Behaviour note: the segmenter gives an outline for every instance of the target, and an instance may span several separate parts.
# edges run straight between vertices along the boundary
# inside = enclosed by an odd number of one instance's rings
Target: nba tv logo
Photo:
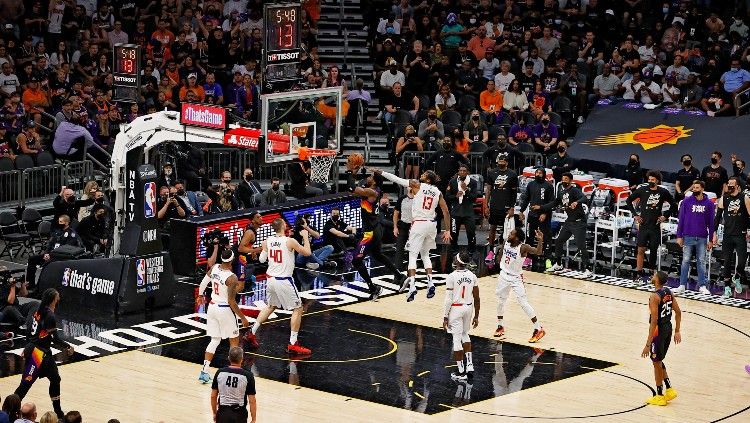
[[[142,287],[146,285],[146,259],[136,259],[135,265],[136,267],[136,277],[137,287]]]
[[[67,287],[69,284],[70,275],[72,271],[72,269],[70,268],[65,268],[64,272],[63,273],[61,285],[65,287]]]
[[[144,218],[151,218],[155,217],[157,213],[156,206],[156,187],[155,182],[151,182],[144,184]]]

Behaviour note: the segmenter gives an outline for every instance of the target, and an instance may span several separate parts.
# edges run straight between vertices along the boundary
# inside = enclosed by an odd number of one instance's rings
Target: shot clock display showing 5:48
[[[296,49],[299,45],[299,6],[286,6],[276,7],[270,6],[268,11],[270,15],[267,21],[267,39],[269,51]]]
[[[118,44],[114,46],[113,56],[114,97],[115,101],[137,102],[139,96],[138,91],[140,87],[141,56],[140,47],[136,45],[128,44]]]

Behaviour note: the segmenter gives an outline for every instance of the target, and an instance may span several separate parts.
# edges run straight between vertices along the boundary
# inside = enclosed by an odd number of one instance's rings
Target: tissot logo
[[[182,124],[206,127],[214,129],[224,129],[226,126],[226,110],[222,107],[194,104],[183,104],[181,112],[180,120]]]
[[[126,83],[135,84],[136,82],[136,77],[130,77],[118,75],[114,75],[114,82],[119,83]]]
[[[273,63],[281,61],[295,60],[299,58],[299,51],[293,51],[295,52],[279,53],[272,53],[268,54],[267,58],[267,62]]]

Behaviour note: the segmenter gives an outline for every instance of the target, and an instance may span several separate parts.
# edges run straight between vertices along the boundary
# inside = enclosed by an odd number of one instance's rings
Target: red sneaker
[[[291,354],[302,355],[309,355],[311,354],[311,350],[307,348],[300,345],[299,341],[298,341],[294,343],[296,344],[289,344],[287,350],[287,352]]]
[[[258,343],[256,335],[251,332],[253,331],[247,331],[243,338],[244,342],[248,345],[249,348],[254,350],[259,348],[259,343]]]
[[[505,330],[503,326],[498,326],[493,336],[496,337],[500,337],[504,336],[505,332]]]

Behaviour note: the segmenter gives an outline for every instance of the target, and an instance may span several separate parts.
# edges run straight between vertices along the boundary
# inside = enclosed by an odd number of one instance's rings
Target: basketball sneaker
[[[559,272],[560,271],[564,270],[564,269],[562,265],[556,263],[547,269],[546,272],[551,273]]]
[[[381,287],[377,287],[375,291],[370,295],[370,300],[377,302],[379,298],[382,294],[383,288]]]
[[[662,395],[655,395],[647,400],[646,403],[650,405],[665,406],[667,405],[667,401],[665,397]]]
[[[732,297],[732,288],[729,286],[725,286],[724,289],[723,296],[724,298],[728,298]]]
[[[400,281],[400,284],[399,293],[405,292],[407,291],[409,287],[409,282],[408,284],[409,278],[410,277],[402,277]],[[399,282],[396,282],[397,285]]]
[[[496,337],[500,337],[504,336],[505,332],[505,330],[503,326],[498,326],[493,336]]]
[[[675,389],[673,388],[667,388],[664,393],[664,396],[667,401],[671,401],[677,397],[677,393]]]
[[[433,298],[435,295],[435,290],[436,292],[435,286],[430,286],[429,288],[428,286],[427,297],[428,299]]]
[[[735,276],[732,280],[732,281],[734,284],[734,289],[735,293],[740,294],[743,292],[743,288],[741,280],[741,278],[740,278],[735,275]]]
[[[407,302],[411,302],[415,299],[417,291],[418,290],[415,290],[410,292],[407,298]]]
[[[451,379],[455,381],[458,381],[463,382],[467,381],[468,377],[466,373],[458,373],[455,372],[451,373]]]
[[[582,272],[581,277],[581,278],[586,279],[588,279],[594,276],[594,275],[590,270],[586,269]]]
[[[202,384],[206,384],[210,382],[211,380],[211,376],[206,372],[201,371],[198,379]]]
[[[259,343],[258,343],[256,335],[252,333],[249,329],[243,337],[243,339],[249,348],[254,350],[259,348]]]
[[[535,329],[531,337],[528,342],[531,343],[535,343],[537,342],[546,335],[546,333],[543,328],[541,326],[539,330]]]
[[[289,344],[287,350],[288,353],[298,355],[309,355],[311,354],[311,350],[307,348],[300,345],[299,341],[298,341],[293,344]]]

